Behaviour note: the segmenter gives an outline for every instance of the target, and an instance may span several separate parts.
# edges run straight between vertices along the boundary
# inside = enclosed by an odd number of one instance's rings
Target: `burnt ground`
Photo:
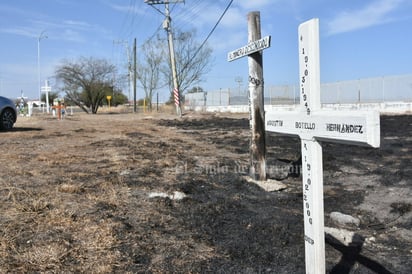
[[[191,113],[179,119],[167,114],[107,114],[89,115],[77,114],[61,121],[42,115],[29,118],[20,117],[14,130],[0,133],[2,175],[0,179],[0,273],[42,272],[57,273],[66,272],[105,273],[305,273],[301,179],[298,166],[287,174],[292,162],[298,163],[300,152],[299,139],[271,134],[267,136],[268,162],[274,176],[289,187],[281,192],[267,192],[244,180],[248,170],[249,129],[247,115],[203,114]],[[326,245],[326,263],[328,273],[409,273],[412,268],[412,153],[412,116],[382,116],[381,121],[381,149],[323,143],[325,226],[353,231],[361,239],[359,244],[347,246],[328,238]],[[360,219],[360,226],[340,225],[332,221],[329,215],[334,210]],[[177,199],[184,192],[185,197]]]

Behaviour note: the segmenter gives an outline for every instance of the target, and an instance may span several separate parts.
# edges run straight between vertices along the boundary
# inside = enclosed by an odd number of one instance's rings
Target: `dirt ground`
[[[286,184],[288,188],[279,192],[266,192],[243,178],[248,172],[249,129],[247,115],[209,114],[188,113],[181,120],[170,114],[123,114],[108,113],[94,115],[76,114],[61,121],[45,115],[19,118],[14,130],[0,133],[1,154],[0,203],[0,273],[71,273],[304,273],[303,211],[301,181],[299,170],[300,143],[299,139],[271,134],[267,136],[268,164],[273,172],[272,176]],[[381,149],[376,149],[334,144],[323,144],[325,221],[325,226],[354,232],[360,241],[347,246],[328,237],[326,245],[326,261],[328,273],[412,273],[412,116],[382,116],[381,121]],[[336,211],[355,217],[361,222],[357,225],[337,224],[328,215]]]

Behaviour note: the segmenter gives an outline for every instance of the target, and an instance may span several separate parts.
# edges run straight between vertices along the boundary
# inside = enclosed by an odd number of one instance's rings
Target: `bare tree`
[[[196,30],[186,32],[176,31],[174,47],[175,47],[175,54],[177,70],[177,75],[180,95],[191,87],[196,85],[202,81],[204,75],[210,71],[212,49],[205,44],[203,45],[196,41]],[[143,46],[144,58],[143,64],[139,69],[139,79],[146,93],[146,97],[150,96],[150,100],[154,90],[162,87],[168,85],[171,91],[173,90],[172,83],[173,83],[170,62],[168,45],[166,41],[158,38],[157,40],[148,42]],[[170,101],[173,102],[173,92],[171,92],[171,97]],[[159,76],[159,70],[161,74]]]
[[[204,75],[209,72],[212,64],[211,53],[212,55],[212,49],[207,44],[201,45],[196,39],[196,30],[192,30],[187,32],[176,32],[175,54],[178,78],[178,82],[180,94],[186,91],[192,86],[199,84],[203,79]]]
[[[81,57],[75,62],[64,60],[60,66],[56,70],[56,77],[63,82],[63,89],[66,93],[67,98],[87,113],[91,113],[95,114],[108,92],[113,91],[114,77],[117,68],[104,59],[89,58]]]
[[[160,69],[163,61],[164,61],[164,48],[157,46],[149,41],[142,45],[143,60],[137,73],[137,77],[143,88],[145,92],[145,97],[148,102],[149,108],[152,109],[152,99],[154,91],[165,86],[165,81],[161,79]]]
[[[205,92],[203,88],[199,86],[195,86],[193,87],[186,92],[188,93],[200,93]]]

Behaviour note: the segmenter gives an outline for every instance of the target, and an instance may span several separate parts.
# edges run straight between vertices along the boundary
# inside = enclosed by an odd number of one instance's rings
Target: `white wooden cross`
[[[303,23],[299,27],[299,36],[300,110],[286,113],[274,111],[266,113],[265,123],[267,131],[299,136],[301,140],[303,192],[304,228],[305,252],[306,273],[325,273],[324,211],[323,206],[323,182],[322,149],[320,141],[328,141],[360,145],[367,145],[378,148],[380,144],[380,120],[378,112],[347,111],[330,111],[322,110],[320,99],[320,76],[319,53],[319,19],[313,19]]]

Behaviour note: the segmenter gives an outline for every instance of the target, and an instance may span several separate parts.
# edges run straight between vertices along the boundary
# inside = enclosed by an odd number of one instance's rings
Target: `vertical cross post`
[[[322,147],[311,135],[306,136],[302,136],[301,146],[302,160],[303,194],[304,226],[305,251],[306,273],[325,273],[324,215],[323,200],[323,182]],[[321,109],[320,94],[319,34],[318,19],[315,19],[299,26],[299,63],[300,85],[300,99],[302,111],[308,116]]]
[[[303,198],[304,230],[306,273],[325,273],[324,211],[323,204],[323,176],[322,149],[321,142],[329,142],[348,143],[358,145],[368,145],[374,147],[379,147],[380,137],[379,113],[375,112],[345,111],[330,111],[322,110],[320,99],[319,31],[319,19],[312,19],[300,25],[298,38],[299,42],[299,78],[300,106],[298,111],[286,113],[274,111],[266,113],[265,125],[268,131],[299,136],[301,140]]]
[[[252,53],[248,56],[249,78],[249,89],[250,111],[251,142],[250,145],[250,175],[252,179],[259,180],[266,180],[266,155],[264,113],[264,97],[263,64],[262,51]],[[260,39],[261,39],[261,35],[260,12],[250,12],[248,15],[248,43],[251,43]]]
[[[47,84],[49,84],[49,81],[47,80],[45,80],[45,86],[41,87],[41,91],[45,93],[46,101],[46,111],[47,113],[51,112],[49,110],[49,92],[51,92],[51,87]],[[41,105],[41,102],[40,103]]]

